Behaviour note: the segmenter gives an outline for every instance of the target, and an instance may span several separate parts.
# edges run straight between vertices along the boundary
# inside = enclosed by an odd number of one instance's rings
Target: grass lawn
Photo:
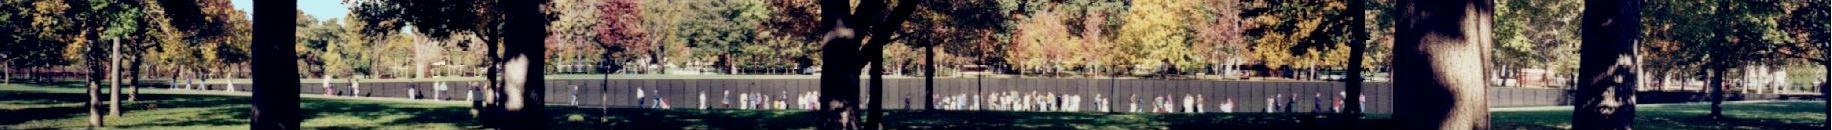
[[[1672,104],[1643,104],[1636,107],[1635,129],[1654,130],[1689,129],[1813,129],[1820,130],[1827,129],[1826,122],[1826,109],[1824,101],[1748,101],[1746,102],[1727,102],[1724,106],[1725,119],[1713,119],[1705,118],[1710,112],[1710,105],[1706,103]],[[1562,107],[1503,108],[1491,110],[1491,122],[1494,128],[1505,129],[1569,129],[1572,112],[1572,108],[1568,106]]]
[[[1325,126],[1346,126],[1357,129],[1376,129],[1391,128],[1387,115],[1369,115],[1371,119],[1356,125],[1341,125],[1327,116],[1312,114],[1268,114],[1260,113],[1210,114],[1086,113],[1032,112],[890,111],[885,124],[893,128],[914,129],[1318,129]],[[792,110],[597,109],[563,106],[549,106],[552,129],[808,129],[815,125],[812,112]],[[427,101],[396,99],[333,97],[304,95],[301,104],[304,120],[301,126],[310,129],[476,129],[479,124],[473,120],[467,102]],[[124,129],[247,129],[249,100],[245,93],[178,91],[146,88],[138,101],[125,103],[122,117],[108,119],[109,128]],[[1641,116],[1637,126],[1641,129],[1823,129],[1823,103],[1813,102],[1746,102],[1727,105],[1731,118],[1720,121],[1698,119],[1709,110],[1707,106],[1694,104],[1674,105],[1646,105],[1639,107]],[[86,112],[81,104],[87,98],[79,87],[0,84],[0,129],[81,129],[86,127]],[[1497,129],[1566,129],[1570,111],[1569,107],[1548,107],[1544,108],[1514,108],[1498,109],[1493,114],[1493,123]]]

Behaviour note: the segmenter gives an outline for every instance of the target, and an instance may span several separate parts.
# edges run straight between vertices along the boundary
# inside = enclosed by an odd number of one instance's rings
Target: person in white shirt
[[[1094,104],[1096,105],[1096,109],[1099,111],[1104,112],[1112,112],[1109,100],[1104,97],[1104,95],[1098,94],[1097,93],[1094,97]]]
[[[1137,99],[1137,95],[1135,94],[1136,95],[1131,95],[1129,100],[1131,100],[1128,105],[1130,106],[1130,111],[1128,112],[1140,112],[1140,110],[1138,107],[1138,102],[1141,101]]]
[[[1199,94],[1197,94],[1196,97],[1196,103],[1195,103],[1191,106],[1195,107],[1196,110],[1194,111],[1197,113],[1205,113],[1206,111],[1201,103],[1206,103],[1206,99],[1203,95]]]
[[[434,100],[444,100],[446,99],[442,96],[444,92],[448,89],[447,83],[445,82],[436,82],[434,86],[433,97]]]
[[[706,96],[707,95],[703,92],[699,92],[698,95],[698,100],[699,106],[698,104],[698,109],[707,109]]]
[[[470,82],[469,84],[470,88],[469,86],[470,89],[467,89],[465,96],[466,101],[473,101],[473,102],[477,101],[474,97],[475,93],[479,88],[477,84],[477,82]]]
[[[1274,97],[1270,97],[1266,99],[1266,103],[1267,103],[1266,107],[1264,111],[1269,113],[1273,113],[1277,112],[1276,109],[1278,105],[1277,104],[1277,99],[1282,98],[1282,94],[1275,94],[1275,96]]]
[[[321,84],[323,88],[325,91],[324,95],[329,96],[335,96],[335,91],[330,84],[331,84],[330,75],[324,75],[325,78],[321,79]]]
[[[573,105],[578,105],[578,97],[580,93],[579,90],[579,86],[577,85],[570,85],[571,90],[569,93],[569,103]]]
[[[348,79],[348,80],[352,89],[352,96],[362,97],[364,93],[362,93],[362,88],[359,83],[356,79],[356,77],[352,77]]]
[[[1189,113],[1193,113],[1194,112],[1195,100],[1193,96],[1188,94],[1186,94],[1183,99],[1182,108],[1181,112]]]
[[[1231,98],[1227,98],[1225,102],[1220,105],[1220,110],[1224,113],[1232,113],[1235,106],[1234,100]]]

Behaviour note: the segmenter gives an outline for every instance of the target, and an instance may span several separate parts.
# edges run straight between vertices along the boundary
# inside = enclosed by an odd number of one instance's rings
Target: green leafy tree
[[[1725,72],[1732,68],[1740,68],[1746,66],[1774,64],[1776,59],[1774,55],[1775,49],[1782,39],[1777,35],[1782,34],[1777,21],[1782,13],[1778,1],[1738,1],[1727,0],[1702,2],[1692,1],[1648,1],[1643,15],[1654,19],[1645,20],[1644,26],[1650,27],[1643,32],[1652,43],[1673,42],[1671,48],[1677,52],[1672,58],[1681,59],[1675,62],[1687,66],[1693,66],[1702,70],[1709,76],[1708,87],[1713,104],[1711,118],[1721,117],[1722,108],[1718,105],[1723,101],[1723,78],[1729,75]]]
[[[1496,44],[1493,50],[1497,72],[1502,74],[1500,78],[1518,79],[1520,70],[1527,68],[1536,68],[1559,73],[1547,73],[1541,77],[1555,77],[1552,75],[1565,75],[1576,71],[1577,46],[1579,42],[1578,27],[1580,20],[1578,16],[1585,1],[1577,0],[1504,0],[1497,1],[1496,14]],[[1503,82],[1504,85],[1511,83],[1517,85],[1522,83],[1514,82]]]
[[[691,50],[691,61],[712,63],[711,67],[715,67],[722,72],[731,72],[736,67],[732,60],[733,57],[750,57],[754,55],[761,55],[769,52],[751,51],[744,51],[745,46],[763,46],[757,43],[762,21],[768,19],[770,13],[763,2],[759,0],[721,0],[719,1],[686,1],[682,3],[694,8],[688,8],[685,18],[673,30],[682,30],[679,35]]]
[[[424,1],[402,0],[362,0],[352,2],[352,12],[365,26],[362,32],[368,36],[385,37],[406,27],[424,35],[428,39],[449,39],[471,33],[484,44],[489,65],[485,76],[490,83],[483,91],[485,95],[481,106],[473,106],[483,110],[479,118],[488,127],[510,129],[540,129],[546,120],[543,103],[545,94],[543,79],[546,48],[541,44],[516,44],[543,42],[548,36],[545,32],[553,14],[541,11],[541,6],[549,4],[543,0],[515,1]]]

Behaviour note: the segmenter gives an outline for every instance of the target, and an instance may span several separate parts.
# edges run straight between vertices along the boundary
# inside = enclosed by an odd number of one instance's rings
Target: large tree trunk
[[[103,61],[99,53],[102,53],[99,45],[90,44],[86,47],[88,51],[84,52],[85,65],[89,71],[85,83],[87,87],[85,91],[89,96],[85,106],[88,108],[89,127],[93,128],[105,126],[104,114],[105,114],[104,102],[101,98],[102,91],[101,86],[101,80],[103,80],[103,75],[100,75],[106,73],[101,62]]]
[[[1360,109],[1362,104],[1360,98],[1362,94],[1364,78],[1362,74],[1364,68],[1362,67],[1365,55],[1366,41],[1368,38],[1368,33],[1365,27],[1366,23],[1365,20],[1366,0],[1350,0],[1349,12],[1352,35],[1349,44],[1349,60],[1347,64],[1347,71],[1344,76],[1345,86],[1345,94],[1342,101],[1345,105],[1341,109],[1346,116],[1351,125],[1358,121],[1362,113]]]
[[[504,61],[503,54],[499,53],[503,45],[500,33],[490,32],[483,35],[489,35],[486,37],[480,37],[484,43],[486,52],[484,57],[485,67],[485,72],[483,78],[487,81],[478,94],[481,99],[475,102],[472,109],[477,112],[476,117],[483,126],[490,127],[496,127],[504,124],[505,120],[502,114],[504,94],[500,91],[503,91],[503,80],[501,74]]]
[[[856,114],[859,96],[859,65],[851,62],[858,62],[857,53],[854,53],[859,43],[854,36],[847,35],[843,36],[829,35],[824,42],[822,54],[825,59],[822,67],[823,71],[820,77],[821,90],[819,99],[823,107],[818,111],[821,129],[856,129],[856,125],[852,116]],[[843,17],[836,17],[832,15],[842,15],[839,13],[827,13],[825,25],[830,27],[829,34],[843,33],[848,34],[853,32],[842,25]],[[845,9],[834,9],[848,7],[847,0],[823,0],[823,5],[825,12],[850,12]]]
[[[251,88],[253,103],[251,118],[251,129],[270,130],[282,130],[299,129],[300,121],[300,78],[296,62],[297,56],[294,51],[295,47],[295,9],[296,5],[295,0],[261,0],[254,3],[257,10],[254,11],[254,42],[251,51],[253,55],[251,67],[253,84]]]
[[[822,108],[818,112],[821,129],[859,129],[861,124],[857,123],[859,96],[859,71],[867,64],[883,64],[871,62],[880,60],[882,48],[893,40],[890,35],[900,28],[901,24],[914,10],[915,0],[902,0],[887,16],[883,10],[890,6],[883,0],[868,0],[859,2],[857,14],[844,13],[853,11],[851,2],[846,0],[821,0],[822,12],[834,12],[822,14],[823,19],[821,28],[824,32],[821,42],[823,50],[821,55],[828,59],[823,60],[820,99]],[[882,69],[878,67],[871,75],[876,77]],[[873,84],[872,89],[882,89],[881,84]],[[867,36],[871,37],[869,42],[863,42]],[[882,82],[875,78],[873,82]]]
[[[864,50],[870,65],[868,73],[870,79],[868,83],[870,88],[869,95],[871,99],[867,100],[867,104],[868,110],[865,122],[865,129],[872,130],[880,129],[882,127],[883,103],[885,101],[883,97],[883,83],[882,74],[885,72],[883,58],[883,49],[869,49]]]
[[[935,63],[935,47],[939,45],[930,44],[932,45],[927,45],[925,56],[925,64],[926,64],[924,72],[924,97],[934,97],[934,83],[935,71],[938,69]],[[924,104],[923,110],[934,110],[934,104],[933,98],[923,98]]]
[[[91,80],[86,81],[87,88],[85,92],[89,94],[88,102],[84,105],[87,107],[88,111],[89,126],[92,128],[104,126],[103,114],[102,101],[100,98],[100,92],[101,94],[99,78],[96,78],[97,76],[89,76]],[[99,72],[97,71],[91,71],[94,72]],[[94,75],[94,73],[90,74]]]
[[[506,63],[503,67],[503,91],[498,91],[504,95],[503,110],[499,114],[505,116],[497,119],[503,124],[493,127],[505,129],[544,129],[548,119],[544,109],[545,93],[544,77],[545,49],[543,41],[547,34],[544,29],[547,25],[547,21],[540,10],[540,6],[547,1],[541,0],[522,0],[520,1],[506,1],[503,6],[507,6],[509,15],[504,41],[504,49],[507,55]]]
[[[1640,34],[1640,0],[1586,0],[1583,27],[1583,39],[1579,75],[1580,82],[1575,96],[1577,103],[1574,109],[1572,124],[1574,129],[1614,129],[1623,130],[1632,129],[1633,121],[1635,117],[1636,92],[1641,80],[1640,69],[1635,52]]]
[[[1487,64],[1488,50],[1492,41],[1492,19],[1493,3],[1488,0],[1400,0],[1397,6],[1401,12],[1400,21],[1397,25],[1397,33],[1393,55],[1393,76],[1394,84],[1395,108],[1394,117],[1402,123],[1403,129],[1487,129],[1489,124],[1485,91],[1486,87],[1484,70]]]

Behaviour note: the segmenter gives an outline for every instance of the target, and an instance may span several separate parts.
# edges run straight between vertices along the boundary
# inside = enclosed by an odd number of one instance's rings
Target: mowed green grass
[[[1636,107],[1635,129],[1658,130],[1685,129],[1710,129],[1714,130],[1733,129],[1767,130],[1778,129],[1809,129],[1820,130],[1827,129],[1826,118],[1826,109],[1824,101],[1750,101],[1746,102],[1728,102],[1722,106],[1726,118],[1718,119],[1705,118],[1710,112],[1710,105],[1705,103],[1671,104],[1643,104]],[[1572,106],[1558,107],[1508,108],[1491,110],[1491,121],[1495,128],[1508,129],[1569,129],[1572,112]]]
[[[907,129],[1330,129],[1336,127],[1359,129],[1392,129],[1388,115],[1369,115],[1369,119],[1354,125],[1343,125],[1327,115],[1246,113],[1219,114],[1085,113],[1047,112],[889,111],[887,116],[887,127]],[[778,110],[616,109],[581,108],[566,106],[549,106],[550,128],[559,129],[811,129],[816,122],[814,113],[796,110]],[[331,97],[304,94],[301,104],[303,121],[301,126],[310,129],[476,129],[480,126],[473,118],[467,102],[369,98]],[[244,93],[205,91],[177,91],[158,89],[144,89],[138,101],[124,103],[122,117],[108,119],[108,129],[246,129],[250,98]],[[1726,105],[1731,119],[1709,120],[1698,118],[1708,112],[1708,106],[1697,104],[1659,105],[1642,105],[1637,124],[1638,129],[1824,129],[1823,102],[1747,102]],[[0,84],[0,129],[87,129],[86,112],[82,105],[86,97],[80,87],[7,84]],[[1497,129],[1564,129],[1569,127],[1570,107],[1522,108],[1499,109],[1492,113],[1492,121]]]

